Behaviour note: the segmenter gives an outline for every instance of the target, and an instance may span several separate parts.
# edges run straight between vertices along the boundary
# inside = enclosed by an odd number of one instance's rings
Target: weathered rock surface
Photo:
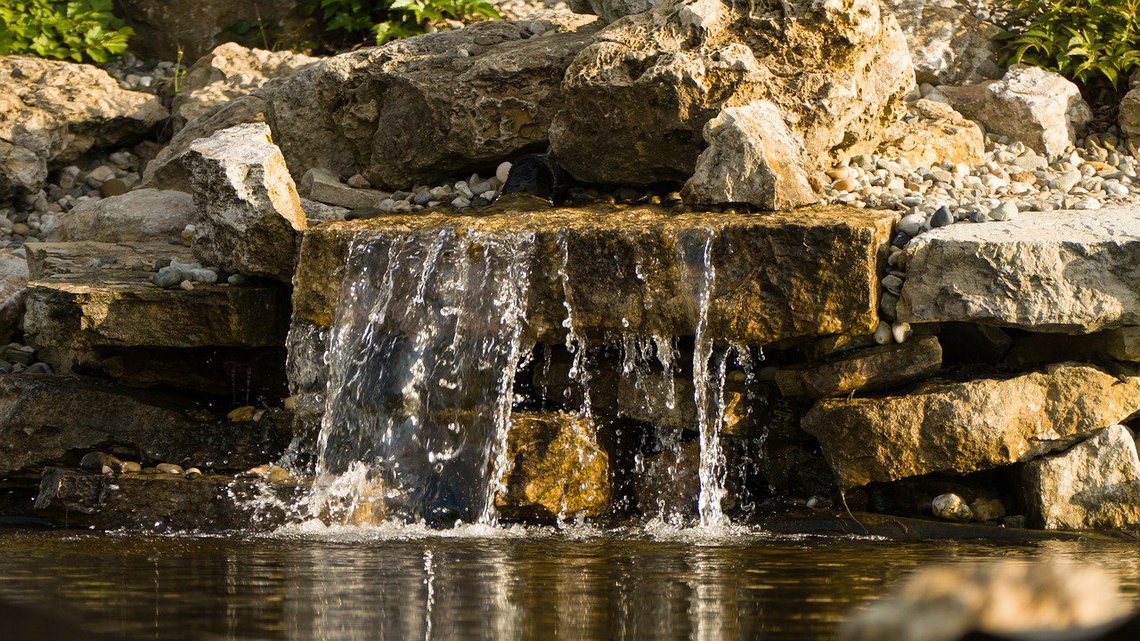
[[[620,333],[673,336],[694,335],[700,313],[693,291],[700,291],[708,277],[713,281],[706,330],[709,336],[751,344],[837,333],[870,333],[877,324],[878,259],[889,233],[891,216],[863,210],[823,207],[761,216],[711,213],[678,214],[651,207],[620,208],[608,207],[551,209],[532,200],[501,199],[494,209],[475,216],[433,213],[324,224],[305,233],[294,289],[294,320],[330,327],[337,304],[350,241],[358,236],[397,246],[408,239],[434,237],[446,228],[473,235],[526,235],[532,248],[527,316],[531,333],[557,344],[565,333],[566,303],[572,308],[575,333],[586,336]]]
[[[1088,529],[1117,528],[1140,525],[1140,463],[1133,434],[1125,426],[1117,425],[1108,428],[1062,453],[1038,459],[1027,464],[1021,472],[1021,490],[1030,526],[1051,529]]]
[[[27,260],[23,257],[5,251],[0,253],[0,341],[9,342],[17,333],[20,321],[24,313],[24,302],[29,276]]]
[[[1119,106],[1119,123],[1122,133],[1133,143],[1140,144],[1140,88],[1134,88],[1127,93],[1122,100]]]
[[[300,183],[300,192],[310,199],[322,203],[351,209],[366,207],[375,207],[384,199],[378,191],[367,189],[357,189],[345,184],[334,173],[318,168],[314,168],[306,172]]]
[[[1140,411],[1140,377],[1119,378],[1092,366],[1063,364],[1006,379],[982,379],[963,382],[932,382],[905,394],[871,398],[823,399],[803,418],[803,428],[819,439],[827,459],[845,487],[855,487],[878,481],[890,481],[935,472],[962,474],[1032,459],[1067,447],[1108,426],[1117,424]]]
[[[877,0],[846,0],[825,3],[796,0],[775,5],[748,5],[709,0],[672,0],[646,12],[624,18],[599,32],[565,72],[560,110],[550,130],[551,147],[558,161],[578,179],[590,182],[640,184],[689,179],[705,146],[701,130],[725,108],[765,99],[778,107],[791,129],[802,136],[809,160],[819,166],[873,150],[887,129],[904,112],[904,96],[915,82],[903,34],[894,18],[881,12]]]
[[[238,286],[198,284],[193,290],[163,289],[152,284],[153,266],[158,257],[189,261],[186,248],[167,244],[115,245],[103,243],[28,244],[32,277],[28,287],[24,328],[30,343],[38,346],[84,350],[99,347],[255,347],[283,345],[289,298],[284,288],[269,286]]]
[[[245,47],[233,42],[228,42],[215,48],[208,54],[197,60],[188,70],[182,82],[182,91],[175,96],[172,107],[176,127],[181,128],[184,124],[208,113],[211,107],[250,93],[274,81],[280,82],[321,59],[290,51],[271,51]]]
[[[628,15],[642,13],[662,4],[663,0],[571,0],[570,7],[576,13],[598,15],[602,21],[609,23]]]
[[[20,56],[0,56],[0,196],[14,189],[37,191],[43,186],[50,164],[72,161],[93,148],[130,143],[142,137],[168,118],[169,114],[154,95],[122,89],[108,73],[94,66]]]
[[[1111,358],[1123,361],[1140,362],[1140,327],[1133,326],[1106,331],[1103,336],[1106,354]]]
[[[546,520],[600,515],[609,508],[611,495],[609,458],[597,443],[594,424],[588,419],[567,414],[542,414],[514,413],[511,417],[511,429],[508,438],[508,457],[513,464],[505,480],[506,490],[496,498],[497,507],[508,514]]]
[[[938,85],[952,85],[971,84],[1002,77],[1004,71],[999,63],[997,36],[1002,33],[1002,29],[991,23],[980,20],[960,6],[945,0],[883,0],[881,4],[897,18],[905,34],[913,62],[917,82]]]
[[[695,173],[685,184],[682,194],[687,202],[705,204],[748,203],[766,210],[787,210],[814,203],[819,200],[808,179],[804,146],[801,137],[789,130],[779,109],[767,101],[758,101],[739,107],[727,107],[705,125],[704,138],[709,145],[698,158]]]
[[[1043,154],[1058,155],[1073,147],[1082,130],[1092,119],[1092,111],[1082,98],[1077,86],[1058,74],[1036,67],[1014,64],[1002,79],[979,84],[958,87],[944,86],[938,88],[938,92],[961,114],[982,124],[988,132],[1010,137]]]
[[[185,227],[195,221],[196,211],[192,195],[183,192],[148,189],[140,189],[109,198],[81,202],[69,211],[60,214],[60,225],[57,231],[60,241],[92,241],[113,243],[132,242],[163,241],[179,237]]]
[[[942,350],[935,336],[923,336],[895,345],[886,345],[840,353],[828,362],[795,368],[778,369],[776,373],[776,382],[783,396],[819,398],[885,389],[927,378],[938,371],[942,362]]]
[[[947,104],[925,99],[921,99],[908,104],[908,114],[892,127],[879,152],[883,157],[907,160],[916,167],[933,167],[944,161],[958,164],[979,165],[984,162],[985,146],[984,132],[978,124],[964,117]]]
[[[306,229],[306,221],[295,186],[280,150],[271,141],[269,127],[261,122],[226,129],[191,144],[182,161],[190,173],[195,205],[198,209],[197,236],[194,241],[194,255],[204,263],[246,275],[275,278],[287,283],[291,281],[296,258],[296,232]]]
[[[270,425],[256,423],[232,424],[206,410],[193,400],[170,394],[154,394],[122,388],[84,378],[61,376],[13,374],[0,377],[0,476],[37,471],[43,466],[75,464],[89,451],[98,450],[114,454],[121,459],[147,463],[172,462],[187,466],[212,467],[222,469],[244,469],[279,454],[288,441]]]
[[[907,277],[897,309],[898,319],[909,322],[970,321],[1044,331],[1086,333],[1107,328],[1140,324],[1140,208],[1114,207],[1095,211],[1025,212],[1015,220],[975,225],[951,225],[922,234],[907,247]]]
[[[162,60],[176,60],[180,52],[186,61],[193,61],[206,54],[217,45],[234,37],[226,32],[237,24],[256,25],[261,29],[278,30],[283,26],[289,28],[297,17],[297,0],[259,0],[255,2],[234,2],[226,0],[203,0],[192,3],[173,3],[166,0],[115,0],[116,15],[121,17],[138,33],[131,41],[132,51],[139,55],[153,56]]]
[[[548,31],[563,31],[532,38],[531,22],[489,21],[458,30],[435,33],[329,58],[297,75],[272,94],[269,121],[296,178],[315,166],[346,176],[361,172],[374,186],[396,189],[482,168],[517,153],[546,147],[548,129],[556,111],[562,107],[561,81],[569,62],[590,38],[590,29],[569,33],[549,23]],[[572,29],[586,19],[568,23]]]

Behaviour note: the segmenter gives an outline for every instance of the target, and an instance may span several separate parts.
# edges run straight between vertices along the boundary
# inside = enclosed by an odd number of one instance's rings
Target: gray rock
[[[60,224],[57,233],[59,239],[65,241],[94,241],[114,243],[156,241],[179,235],[186,226],[196,219],[196,211],[193,198],[190,194],[178,191],[164,191],[152,189],[139,189],[115,197],[84,201],[59,216]]]
[[[385,197],[383,193],[368,189],[357,189],[342,183],[336,175],[324,169],[314,168],[305,173],[301,180],[299,187],[301,194],[312,200],[330,205],[351,209],[374,207]]]

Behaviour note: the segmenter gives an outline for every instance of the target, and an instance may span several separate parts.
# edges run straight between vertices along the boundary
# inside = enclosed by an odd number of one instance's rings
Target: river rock
[[[938,371],[942,363],[942,350],[936,337],[924,336],[904,343],[878,346],[866,349],[841,352],[824,363],[793,368],[781,368],[776,371],[776,382],[783,396],[819,398],[886,389],[929,377]]]
[[[931,505],[933,513],[936,517],[948,520],[960,522],[968,522],[974,519],[973,511],[963,498],[957,494],[951,493],[946,493],[935,497]]]
[[[971,632],[983,633],[979,638],[1006,638],[1047,639],[1052,638],[1097,639],[1107,631],[1094,628],[1128,616],[1130,606],[1112,575],[1094,566],[1084,566],[1054,559],[1046,561],[1003,560],[984,563],[964,563],[922,569],[909,578],[892,594],[851,617],[842,627],[839,635],[840,641],[954,641],[972,637]],[[1088,628],[1084,635],[1078,630]]]
[[[195,205],[199,211],[194,242],[194,253],[202,262],[245,275],[275,278],[286,283],[291,282],[296,256],[296,233],[306,228],[306,221],[295,186],[280,150],[271,140],[269,127],[262,123],[252,123],[223,130],[191,144],[181,161],[190,173]]]
[[[528,149],[546,146],[550,122],[563,103],[560,83],[571,58],[589,41],[591,29],[570,32],[586,19],[578,18],[561,25],[550,24],[544,36],[531,38],[530,22],[490,21],[402,40],[329,58],[299,73],[271,95],[270,124],[297,179],[310,168],[320,167],[346,177],[360,172],[374,187],[397,189],[455,174],[466,175]]]
[[[541,520],[568,519],[585,516],[596,516],[605,512],[610,506],[610,471],[608,455],[597,443],[594,424],[589,419],[569,414],[533,414],[516,412],[511,415],[511,427],[508,439],[508,457],[513,464],[505,480],[505,489],[495,501],[498,508],[516,518],[537,518]]]
[[[952,225],[922,234],[907,246],[907,276],[897,308],[898,320],[910,322],[970,321],[1041,331],[1084,333],[1121,326],[1140,324],[1140,209],[1133,207],[1114,207],[1093,211],[1024,212],[1014,220],[975,225]]]
[[[685,184],[682,195],[688,202],[706,204],[747,203],[766,210],[788,210],[819,201],[808,179],[803,141],[798,135],[789,130],[779,109],[769,101],[757,101],[738,107],[726,107],[704,126],[704,137],[709,146],[698,157],[695,173]]]
[[[894,159],[905,159],[916,167],[934,167],[943,161],[957,164],[978,165],[984,163],[985,153],[984,132],[978,124],[964,117],[947,104],[925,99],[920,99],[908,104],[908,114],[893,126],[878,153],[884,157]]]
[[[19,333],[21,320],[24,314],[24,306],[25,294],[29,278],[29,272],[27,260],[22,256],[6,251],[0,251],[0,341],[5,343],[13,339]]]
[[[977,83],[1002,77],[1004,71],[999,64],[998,39],[1003,30],[992,23],[980,20],[964,8],[944,0],[883,0],[882,4],[896,16],[905,34],[912,58],[917,82],[935,85],[956,85]]]
[[[108,73],[94,66],[22,56],[0,56],[0,196],[14,188],[36,193],[44,184],[50,165],[73,161],[92,149],[113,146],[121,147],[139,140],[167,119],[169,114],[155,95],[122,89]]]
[[[844,0],[832,2],[789,1],[776,5],[750,6],[759,15],[749,18],[750,5],[709,0],[670,0],[646,12],[621,19],[599,32],[567,69],[562,86],[562,106],[550,130],[550,144],[557,161],[580,181],[635,184],[688,180],[705,148],[702,129],[726,107],[764,99],[780,109],[788,126],[803,137],[808,161],[819,167],[873,149],[904,110],[904,97],[913,84],[913,72],[904,37],[894,18],[881,12],[877,0]]]
[[[803,429],[817,437],[829,462],[845,487],[861,486],[871,482],[889,481],[936,472],[963,474],[1029,460],[1064,449],[1110,425],[1114,425],[1140,411],[1140,377],[1119,378],[1089,365],[1060,364],[1035,372],[1002,379],[980,379],[961,382],[935,381],[904,394],[869,398],[840,398],[819,400],[803,419]]]
[[[1134,436],[1128,428],[1115,424],[1062,453],[1042,458],[1028,463],[1021,472],[1021,490],[1030,526],[1051,529],[1090,529],[1119,528],[1140,525],[1140,465]]]
[[[272,51],[245,47],[234,42],[228,42],[215,48],[208,54],[199,59],[190,67],[182,81],[182,90],[173,98],[172,109],[176,127],[180,128],[186,123],[206,114],[211,107],[250,93],[274,81],[280,82],[321,59],[286,50]]]
[[[1002,79],[962,87],[944,86],[937,88],[953,108],[966,117],[982,124],[988,132],[1009,137],[1042,154],[1058,155],[1073,147],[1084,128],[1092,119],[1091,109],[1083,99],[1077,86],[1058,74],[1027,65],[1013,65]]]
[[[186,226],[196,219],[196,211],[192,195],[183,192],[148,189],[140,189],[114,197],[80,202],[73,209],[60,214],[59,239],[63,241],[92,241],[113,243],[130,242],[167,241],[172,237],[178,238]]]
[[[192,4],[172,3],[167,0],[115,0],[115,13],[134,29],[137,35],[131,41],[131,51],[137,55],[153,57],[163,60],[184,59],[188,64],[207,54],[217,45],[233,38],[232,28],[241,24],[257,26],[258,30],[276,32],[291,31],[295,23],[303,19],[297,0],[259,0],[255,2],[236,2],[225,0],[199,0]]]

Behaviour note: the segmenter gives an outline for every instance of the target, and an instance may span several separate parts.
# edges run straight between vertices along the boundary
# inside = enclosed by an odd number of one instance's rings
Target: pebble
[[[832,185],[832,188],[839,191],[853,192],[859,188],[859,184],[856,180],[849,178],[844,178],[835,181]]]
[[[495,175],[496,178],[500,184],[506,184],[510,171],[512,167],[512,163],[508,162],[503,162],[497,167]]]
[[[360,174],[355,174],[349,178],[347,182],[348,185],[355,188],[366,189],[371,187],[370,182]]]
[[[932,510],[935,516],[943,519],[960,522],[970,522],[973,518],[973,514],[971,508],[961,496],[953,493],[947,493],[935,497],[932,502]]]
[[[951,224],[955,222],[955,218],[947,206],[943,206],[935,211],[930,220],[930,228],[940,228]]]
[[[121,466],[123,473],[139,473],[142,471],[142,467],[140,463],[132,461],[123,461]]]
[[[893,324],[891,327],[891,333],[895,342],[900,344],[906,341],[913,333],[910,324],[905,322],[899,322]]]
[[[191,467],[185,470],[185,474],[186,478],[190,479],[194,479],[200,477],[202,473],[200,469],[196,467]]]
[[[1002,221],[1011,220],[1017,215],[1018,211],[1017,204],[1011,201],[1006,201],[990,210],[989,217],[995,221]]]
[[[182,475],[185,473],[182,467],[178,465],[169,463],[161,463],[155,466],[155,468],[161,474]]]
[[[122,463],[115,457],[109,454],[98,451],[93,451],[84,455],[81,459],[79,464],[81,469],[93,472],[102,472],[104,468],[109,469],[112,473],[122,469]]]
[[[879,345],[885,345],[890,343],[892,339],[892,332],[890,324],[889,324],[880,320],[873,335],[874,342]]]

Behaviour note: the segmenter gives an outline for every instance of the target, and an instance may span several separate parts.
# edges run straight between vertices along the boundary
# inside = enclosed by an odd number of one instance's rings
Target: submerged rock
[[[1140,465],[1135,438],[1129,429],[1119,424],[1106,429],[1062,453],[1045,457],[1028,463],[1021,472],[1023,500],[1028,509],[1028,519],[1031,526],[1049,529],[1082,529],[1119,528],[1140,525]]]
[[[880,481],[889,481],[936,472],[962,474],[1025,461],[1064,449],[1105,428],[1140,412],[1140,377],[1120,378],[1088,365],[1060,364],[1040,371],[1002,379],[983,379],[960,382],[934,381],[905,394],[873,398],[823,399],[803,419],[803,428],[818,438],[827,458],[845,488]]]

